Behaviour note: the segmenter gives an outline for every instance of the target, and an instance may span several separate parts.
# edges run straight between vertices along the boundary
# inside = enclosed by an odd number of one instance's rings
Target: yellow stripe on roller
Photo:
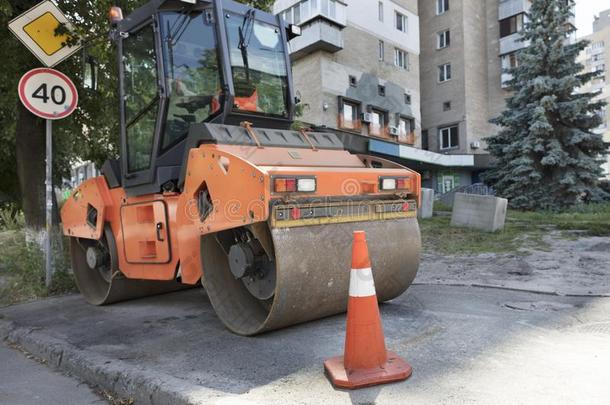
[[[408,212],[382,213],[370,212],[364,215],[351,215],[328,217],[310,218],[291,220],[293,219],[281,220],[277,220],[273,215],[271,222],[272,228],[281,228],[316,225],[333,224],[352,222],[373,221],[404,218],[412,218],[416,217],[417,211],[406,211]]]

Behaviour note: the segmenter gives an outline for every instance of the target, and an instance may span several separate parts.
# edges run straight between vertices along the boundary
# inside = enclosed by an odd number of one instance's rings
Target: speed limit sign
[[[56,70],[49,68],[36,68],[26,73],[20,80],[18,87],[19,98],[26,108],[32,113],[42,118],[53,120],[57,120],[69,116],[76,108],[78,101],[78,96],[76,88],[72,81],[64,74]]]

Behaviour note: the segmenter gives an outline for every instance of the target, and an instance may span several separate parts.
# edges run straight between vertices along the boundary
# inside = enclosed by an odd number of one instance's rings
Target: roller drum
[[[415,217],[402,219],[356,222],[271,229],[270,233],[275,257],[276,279],[275,294],[270,300],[260,301],[249,294],[243,283],[230,272],[227,256],[214,235],[204,236],[201,241],[203,274],[202,280],[210,300],[218,316],[229,329],[241,335],[251,335],[339,313],[346,310],[351,262],[352,235],[354,230],[364,230],[366,233],[378,299],[381,302],[393,299],[403,293],[414,280],[419,264],[421,247],[419,226]]]
[[[126,279],[118,270],[115,240],[110,227],[106,225],[103,237],[98,241],[71,237],[71,263],[77,286],[87,302],[94,305],[103,305],[126,300],[170,292],[190,287],[173,281],[155,281]],[[91,269],[91,265],[96,261],[91,261],[91,248],[95,248],[102,252],[105,259],[100,261]],[[89,250],[89,264],[87,255]]]

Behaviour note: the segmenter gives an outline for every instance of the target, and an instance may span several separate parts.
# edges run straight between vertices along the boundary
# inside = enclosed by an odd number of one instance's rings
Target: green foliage
[[[574,91],[599,75],[601,72],[582,72],[583,66],[576,62],[576,57],[588,44],[583,41],[571,44],[566,41],[574,29],[568,22],[572,14],[573,0],[533,0],[529,13],[529,19],[521,33],[523,40],[529,42],[529,46],[519,51],[517,57],[520,65],[510,71],[514,78],[509,83],[514,92],[507,100],[506,110],[492,122],[499,125],[501,129],[497,135],[487,138],[489,152],[495,157],[495,166],[485,174],[485,181],[494,187],[500,196],[508,198],[511,206],[520,209],[559,209],[572,206],[580,202],[599,200],[603,193],[597,184],[602,171],[601,162],[607,151],[601,136],[593,130],[601,124],[600,117],[595,114],[606,103],[593,101],[594,93],[578,93]]]
[[[116,53],[112,42],[108,40],[109,26],[107,18],[108,10],[117,2],[113,0],[56,0],[57,4],[73,23],[75,31],[71,34],[87,46],[88,53],[94,56],[99,63],[98,92],[94,94],[80,90],[79,107],[69,118],[61,120],[54,125],[54,181],[58,185],[62,178],[69,177],[70,164],[77,159],[94,161],[99,168],[105,159],[118,156],[119,150],[117,79],[117,68]],[[19,79],[28,70],[42,65],[8,30],[8,21],[37,4],[41,0],[0,0],[0,48],[3,54],[3,64],[0,70],[0,151],[0,192],[2,198],[19,203],[20,199],[15,161],[16,129],[18,99],[16,90]],[[80,89],[82,80],[83,54],[79,52],[55,67],[69,76]],[[120,4],[125,15],[144,4],[146,0],[122,0]],[[241,1],[259,9],[269,10],[273,2],[268,0]],[[39,120],[32,115],[32,120]]]
[[[237,0],[238,2],[250,5],[250,6],[255,8],[258,9],[270,12],[272,6],[274,2],[274,0]]]
[[[54,264],[56,269],[51,287],[47,289],[45,285],[45,275],[42,250],[36,244],[26,242],[23,231],[0,231],[0,305],[8,305],[41,297],[68,293],[76,290],[72,275],[68,273],[67,249],[55,255]]]
[[[23,228],[25,224],[23,212],[18,209],[12,204],[8,204],[4,206],[0,206],[0,230],[18,230]]]

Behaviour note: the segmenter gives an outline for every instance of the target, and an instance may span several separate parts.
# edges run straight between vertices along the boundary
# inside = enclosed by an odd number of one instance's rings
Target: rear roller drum
[[[81,293],[88,302],[94,305],[102,305],[125,300],[169,292],[184,288],[181,284],[171,281],[132,280],[124,278],[118,269],[118,260],[115,241],[110,227],[106,225],[102,238],[98,240],[71,238],[71,261],[76,283]]]
[[[382,302],[395,298],[407,289],[415,277],[419,263],[421,244],[418,222],[414,217],[396,220],[374,221],[275,229],[271,229],[264,223],[204,236],[201,241],[201,252],[203,272],[202,281],[212,304],[221,321],[233,332],[243,335],[250,335],[342,312],[346,310],[350,268],[352,235],[354,230],[366,230],[378,299]]]

